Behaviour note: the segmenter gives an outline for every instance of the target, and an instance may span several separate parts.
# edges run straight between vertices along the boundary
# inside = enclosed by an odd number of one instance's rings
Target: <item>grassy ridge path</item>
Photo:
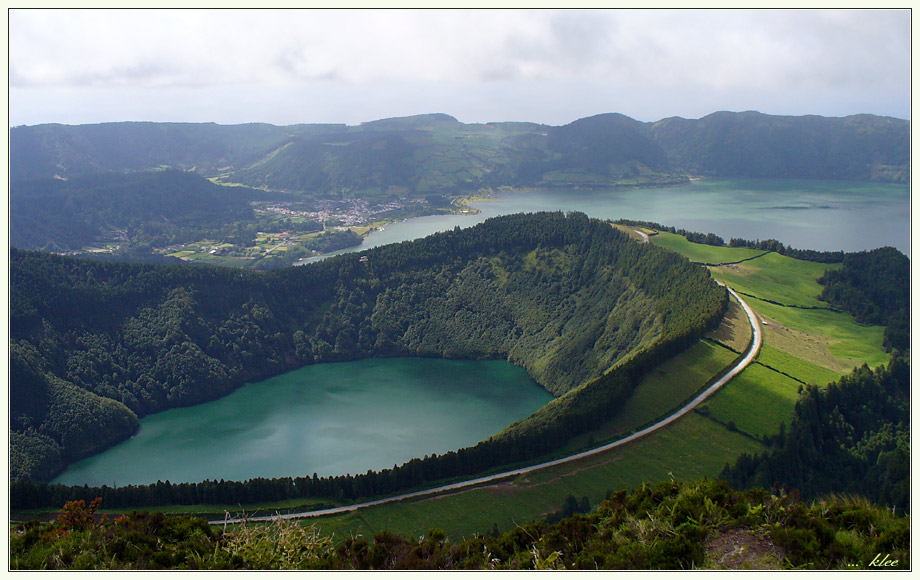
[[[272,521],[276,519],[293,519],[315,517],[338,514],[387,503],[470,487],[524,474],[574,461],[610,450],[634,441],[666,426],[688,413],[746,368],[758,354],[762,343],[762,331],[757,317],[754,312],[733,289],[726,287],[742,306],[750,322],[753,333],[751,342],[745,354],[738,362],[715,379],[712,384],[685,406],[679,409],[674,413],[652,425],[623,438],[596,448],[565,457],[522,468],[433,488],[413,492],[357,504],[313,511],[246,518],[229,518],[208,522],[213,525],[232,524],[256,521]]]

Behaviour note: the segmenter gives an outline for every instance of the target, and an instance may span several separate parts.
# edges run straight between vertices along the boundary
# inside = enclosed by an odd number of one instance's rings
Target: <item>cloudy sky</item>
[[[646,122],[672,116],[697,118],[719,110],[758,110],[768,114],[841,116],[862,113],[910,117],[910,11],[584,10],[580,11],[364,10],[177,10],[12,10],[9,15],[9,125],[55,122],[74,124],[129,120],[233,123],[262,122],[277,124],[332,122],[354,124],[381,118],[433,112],[449,113],[464,122],[529,121],[558,125],[599,113],[618,112]]]

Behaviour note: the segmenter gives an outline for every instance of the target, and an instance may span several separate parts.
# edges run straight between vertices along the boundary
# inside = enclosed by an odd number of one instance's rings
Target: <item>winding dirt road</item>
[[[729,369],[725,371],[706,389],[689,403],[672,414],[652,425],[623,438],[596,448],[562,458],[518,469],[442,486],[362,503],[314,511],[245,518],[227,518],[208,523],[214,525],[242,523],[246,521],[272,521],[276,519],[296,519],[345,513],[368,507],[475,486],[500,480],[563,464],[608,451],[634,441],[666,426],[688,413],[746,368],[758,354],[762,343],[762,331],[755,313],[741,297],[730,288],[726,287],[742,306],[750,322],[753,333],[751,344],[743,357]]]
[[[640,230],[633,228],[633,231],[639,235],[642,239],[642,243],[648,244],[649,242],[649,235]]]

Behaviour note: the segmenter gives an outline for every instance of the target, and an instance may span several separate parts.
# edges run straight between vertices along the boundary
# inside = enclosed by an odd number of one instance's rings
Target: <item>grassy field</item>
[[[839,269],[840,264],[821,264],[798,260],[774,253],[770,253],[743,263],[711,268],[712,276],[739,292],[755,296],[761,299],[774,301],[786,305],[827,308],[828,304],[818,300],[823,288],[816,280],[828,269]]]
[[[595,507],[609,491],[633,488],[644,482],[656,482],[673,477],[682,479],[713,478],[741,452],[754,453],[762,451],[762,445],[739,433],[733,433],[715,422],[695,414],[689,414],[657,434],[606,454],[564,466],[543,470],[516,479],[448,495],[383,505],[358,511],[347,515],[306,520],[317,525],[323,534],[340,539],[356,534],[367,536],[385,530],[408,535],[424,535],[432,526],[444,529],[453,541],[476,533],[488,533],[495,524],[502,531],[547,515],[560,507],[567,496],[586,497]]]
[[[806,384],[825,385],[840,378],[841,373],[807,361],[801,358],[795,357],[773,346],[766,344],[762,348],[757,360],[764,365],[774,369],[780,369],[785,373]]]
[[[752,338],[752,330],[746,314],[735,298],[731,297],[726,314],[718,328],[708,333],[707,338],[718,342],[739,353],[746,350]]]
[[[755,363],[720,390],[700,407],[701,411],[722,424],[733,425],[740,431],[756,438],[778,434],[780,423],[790,424],[801,383],[793,379]]]
[[[888,362],[890,357],[882,348],[884,327],[859,325],[849,314],[822,310],[810,310],[782,307],[755,299],[747,299],[748,303],[766,320],[765,331],[765,343],[776,347],[791,355],[841,373],[848,372],[864,363],[874,367]]]
[[[780,362],[775,355],[771,366],[794,376],[803,368],[802,362],[821,367],[839,376],[864,363],[874,366],[887,363],[889,358],[882,348],[883,327],[860,325],[847,313],[828,310],[829,305],[817,299],[823,287],[816,281],[826,270],[839,268],[841,264],[823,264],[794,259],[773,252],[743,263],[709,268],[714,278],[747,295],[746,300],[768,323],[764,325],[765,344],[787,354]],[[661,234],[652,239],[659,245],[664,240],[669,247],[695,261],[702,256],[719,256],[727,262],[757,252],[743,248],[720,248],[691,243],[679,235]],[[813,369],[811,373],[819,382],[828,377],[827,373]]]
[[[693,262],[711,264],[728,263],[746,260],[764,253],[764,251],[746,248],[738,248],[711,246],[702,244],[696,244],[688,241],[683,236],[666,232],[660,232],[650,238],[651,243],[672,250],[685,256]]]
[[[700,341],[682,355],[674,358],[649,373],[637,387],[624,406],[623,410],[600,430],[601,437],[612,436],[619,432],[628,431],[645,425],[669,412],[703,387],[707,381],[731,363],[738,356],[730,350],[706,341]]]
[[[639,241],[643,240],[642,236],[637,232],[637,230],[641,231],[647,234],[652,231],[645,228],[633,227],[617,224],[611,224],[614,228],[619,230],[625,233],[635,240]]]

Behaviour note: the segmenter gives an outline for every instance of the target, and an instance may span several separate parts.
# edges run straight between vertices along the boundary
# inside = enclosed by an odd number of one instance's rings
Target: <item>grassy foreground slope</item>
[[[883,565],[889,569],[910,569],[910,519],[851,498],[833,498],[810,504],[786,495],[774,496],[762,489],[734,490],[721,481],[668,481],[610,493],[593,514],[583,515],[574,510],[580,502],[567,498],[567,516],[554,522],[534,521],[501,533],[497,529],[457,541],[436,527],[414,537],[386,531],[348,536],[338,543],[314,527],[279,519],[270,524],[246,524],[222,530],[207,527],[205,520],[136,511],[113,521],[96,521],[97,503],[74,502],[64,507],[55,523],[30,522],[11,528],[10,569],[87,569],[388,570],[575,570],[864,569]]]

